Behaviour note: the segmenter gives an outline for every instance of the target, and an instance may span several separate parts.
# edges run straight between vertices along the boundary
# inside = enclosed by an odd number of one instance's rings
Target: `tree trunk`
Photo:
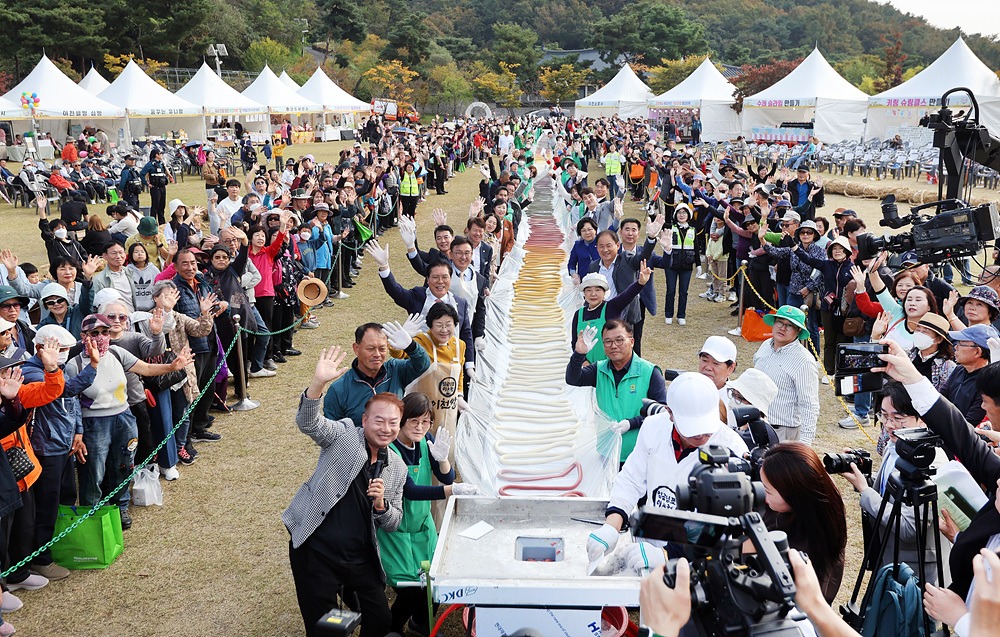
[[[329,56],[330,46],[332,34],[328,29],[326,40],[324,54],[320,67],[325,66],[326,63]]]

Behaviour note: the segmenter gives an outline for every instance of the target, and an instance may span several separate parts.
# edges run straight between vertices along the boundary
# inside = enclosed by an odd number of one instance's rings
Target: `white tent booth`
[[[323,109],[321,105],[300,95],[283,82],[266,64],[258,77],[241,94],[266,106],[271,117],[268,133],[273,133],[274,126],[280,122],[280,116],[284,115],[295,118],[293,124],[297,122],[303,113],[322,113]]]
[[[297,92],[301,87],[288,75],[287,71],[282,71],[282,73],[278,76],[281,81],[292,90]]]
[[[916,126],[925,113],[937,111],[940,107],[940,98],[948,90],[958,87],[965,87],[971,89],[980,107],[980,123],[988,127],[995,137],[1000,131],[1000,78],[982,62],[960,36],[939,58],[908,81],[869,98],[866,138],[886,139],[890,130],[906,126]],[[969,110],[971,102],[964,92],[949,96],[949,106],[955,114],[961,110]]]
[[[149,136],[164,136],[170,132],[184,130],[190,139],[205,139],[204,120],[202,108],[183,99],[172,93],[149,77],[134,60],[130,60],[120,75],[98,97],[126,110],[126,128],[132,139]]]
[[[811,134],[828,144],[846,140],[860,140],[864,133],[868,96],[838,74],[818,50],[814,49],[790,74],[767,89],[744,99],[742,118],[743,133],[749,138],[760,140],[794,142],[803,141]],[[813,129],[781,127],[784,122],[813,122]]]
[[[322,124],[314,126],[315,136],[322,141],[340,140],[346,131],[352,134],[357,124],[357,118],[370,112],[370,105],[352,96],[341,88],[325,74],[321,67],[318,67],[310,78],[298,91],[298,95],[322,106],[323,111]]]
[[[86,128],[100,128],[108,132],[111,139],[121,141],[125,136],[124,109],[109,103],[92,94],[74,82],[57,68],[44,54],[39,62],[27,77],[2,97],[19,105],[22,92],[37,93],[40,102],[38,107],[34,109],[35,119],[42,134],[51,133],[53,138],[63,143],[69,135],[75,139]],[[38,147],[39,156],[44,159],[53,157],[52,145],[42,142]],[[17,121],[14,132],[23,133],[31,129],[31,119]]]
[[[0,98],[0,126],[3,130],[5,135],[5,143],[0,145],[0,159],[9,159],[13,161],[20,161],[23,157],[23,147],[14,147],[14,124],[13,120],[19,120],[30,119],[30,114],[28,110],[21,107],[20,103],[17,103]]]
[[[78,84],[83,88],[94,95],[98,95],[104,90],[112,84],[98,73],[93,65],[89,72],[82,78]]]
[[[233,124],[238,116],[242,120],[245,130],[251,134],[255,142],[262,142],[264,137],[269,134],[265,132],[269,125],[267,107],[243,95],[222,80],[204,61],[196,74],[181,89],[176,92],[177,96],[203,109],[205,120],[206,137],[222,141],[230,141],[233,133],[231,128],[213,127],[209,122],[220,123],[226,120]]]
[[[668,110],[698,110],[703,127],[701,140],[711,142],[734,140],[741,132],[740,117],[734,108],[736,87],[727,80],[708,57],[701,65],[684,80],[673,88],[649,101],[650,118],[654,119]]]
[[[611,116],[616,115],[622,118],[645,118],[648,113],[648,102],[655,97],[651,90],[635,73],[628,64],[625,64],[613,79],[594,93],[575,102],[575,114],[577,118]]]

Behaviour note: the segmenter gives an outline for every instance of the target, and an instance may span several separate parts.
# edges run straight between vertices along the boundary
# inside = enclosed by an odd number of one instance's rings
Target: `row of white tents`
[[[924,114],[938,110],[942,94],[955,87],[967,87],[973,91],[979,105],[981,122],[994,133],[1000,133],[1000,79],[969,48],[961,37],[935,61],[906,82],[874,96],[867,95],[841,77],[817,48],[785,77],[766,89],[744,99],[742,114],[733,109],[735,88],[708,58],[680,84],[660,95],[654,95],[626,64],[612,81],[591,95],[576,102],[576,117],[617,115],[621,117],[650,117],[676,110],[699,110],[703,126],[702,139],[706,141],[730,141],[741,134],[751,138],[771,137],[783,122],[813,122],[813,135],[825,142],[881,138],[902,126],[915,126]],[[949,97],[949,106],[953,111],[968,110],[970,103],[963,93]]]
[[[18,120],[22,129],[29,130],[30,111],[21,106],[21,97],[24,92],[38,95],[39,103],[34,110],[35,119],[44,121],[44,132],[66,131],[69,122],[112,130],[122,125],[124,135],[160,134],[184,128],[192,139],[205,139],[210,118],[242,119],[247,130],[270,132],[270,115],[300,116],[310,114],[322,117],[333,114],[368,113],[369,104],[351,96],[318,68],[301,88],[284,71],[279,78],[267,65],[249,87],[240,92],[228,85],[205,63],[180,90],[173,93],[149,77],[134,60],[130,61],[114,81],[109,83],[93,68],[77,85],[51,62],[45,55],[24,80],[0,98],[0,118]]]

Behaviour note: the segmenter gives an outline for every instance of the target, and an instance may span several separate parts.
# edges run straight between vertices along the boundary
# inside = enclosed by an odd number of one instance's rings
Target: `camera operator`
[[[895,450],[896,431],[924,426],[903,386],[897,382],[888,382],[881,391],[881,402],[878,416],[889,439],[889,443],[885,450],[883,461],[870,487],[866,477],[854,462],[850,464],[851,472],[842,475],[861,496],[860,505],[869,520],[874,520],[885,496],[889,478],[894,470],[898,456]],[[913,507],[904,505],[901,510],[899,561],[915,566],[919,561],[916,524]],[[886,527],[891,512],[888,506],[879,522],[878,537],[889,537],[880,562],[871,569],[876,572],[884,565],[892,562],[894,553],[894,529]],[[925,553],[926,577],[928,582],[937,582],[936,555],[932,543],[928,541]],[[944,452],[938,447],[938,457],[933,466],[938,466],[945,461]],[[937,529],[925,530],[928,537]]]
[[[666,396],[666,412],[650,416],[639,430],[634,452],[630,454],[616,480],[606,513],[606,523],[590,536],[587,543],[588,557],[592,563],[611,553],[617,542],[623,525],[641,497],[646,496],[648,506],[665,509],[677,509],[676,487],[686,483],[691,472],[698,464],[698,454],[693,453],[697,448],[707,444],[717,444],[728,448],[731,454],[742,458],[749,450],[738,433],[723,425],[719,417],[717,389],[708,378],[698,373],[686,372],[677,377],[668,388]],[[629,567],[639,570],[665,563],[664,542],[636,542],[628,554]]]
[[[955,535],[949,561],[952,582],[947,590],[927,585],[924,601],[927,611],[936,619],[952,625],[960,635],[966,634],[961,623],[964,611],[962,599],[969,600],[973,579],[973,558],[984,548],[995,551],[1000,547],[1000,512],[994,486],[1000,481],[1000,459],[965,419],[959,410],[934,389],[930,381],[920,374],[899,345],[891,341],[883,340],[889,347],[889,353],[880,355],[886,366],[872,370],[876,372],[883,371],[903,385],[911,400],[914,409],[931,430],[942,438],[946,448],[951,450],[978,483],[986,485],[991,489],[990,502],[978,512],[967,529]],[[986,414],[991,422],[1000,422],[1000,363],[993,363],[981,370],[976,382]]]
[[[290,534],[289,558],[300,610],[308,637],[315,636],[317,621],[337,604],[338,592],[363,615],[361,637],[382,637],[390,630],[390,612],[385,593],[385,576],[381,567],[375,526],[390,532],[398,528],[402,518],[402,496],[408,470],[400,456],[387,450],[398,434],[403,411],[402,401],[393,393],[374,394],[367,402],[360,429],[349,417],[334,421],[322,416],[323,389],[351,369],[343,366],[345,354],[337,347],[322,350],[311,383],[301,396],[296,421],[300,430],[311,437],[321,450],[317,469],[296,494],[281,518]],[[350,603],[357,599],[357,608]]]

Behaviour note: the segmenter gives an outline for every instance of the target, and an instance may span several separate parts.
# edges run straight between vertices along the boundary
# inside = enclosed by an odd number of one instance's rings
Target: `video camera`
[[[900,429],[893,432],[896,438],[895,449],[898,456],[895,467],[903,477],[926,479],[936,471],[931,467],[936,455],[936,448],[944,445],[941,437],[926,428],[912,428],[910,429]]]
[[[769,532],[755,507],[764,501],[764,487],[746,475],[747,463],[734,472],[731,468],[736,466],[724,446],[711,445],[698,449],[700,464],[692,473],[687,484],[678,488],[678,510],[645,507],[631,516],[630,525],[635,537],[669,542],[682,549],[691,564],[692,617],[700,634],[706,637],[732,637],[741,636],[796,637],[802,634],[795,622],[805,617],[794,606],[795,588],[788,560],[788,543],[786,533],[779,531]],[[675,585],[676,560],[669,560],[663,580],[671,587]],[[743,555],[742,549],[745,539],[751,539],[756,554]]]
[[[984,126],[979,125],[979,108],[975,97],[967,87],[948,90],[941,98],[941,109],[930,117],[929,127],[934,131],[934,145],[940,152],[940,162],[946,174],[947,189],[943,196],[939,185],[939,201],[912,207],[909,215],[900,218],[895,195],[889,194],[883,201],[881,226],[896,229],[912,224],[912,231],[890,236],[860,235],[858,239],[859,260],[869,259],[882,250],[898,253],[914,250],[921,263],[933,263],[952,258],[978,254],[983,245],[1000,238],[1000,216],[995,202],[972,207],[958,197],[965,182],[966,158],[990,168],[1000,169],[1000,140],[992,137]],[[967,93],[973,105],[963,120],[954,120],[951,111],[947,106],[948,96],[956,92]],[[921,215],[920,211],[934,207],[937,213],[932,216]],[[969,119],[974,109],[975,119]]]

